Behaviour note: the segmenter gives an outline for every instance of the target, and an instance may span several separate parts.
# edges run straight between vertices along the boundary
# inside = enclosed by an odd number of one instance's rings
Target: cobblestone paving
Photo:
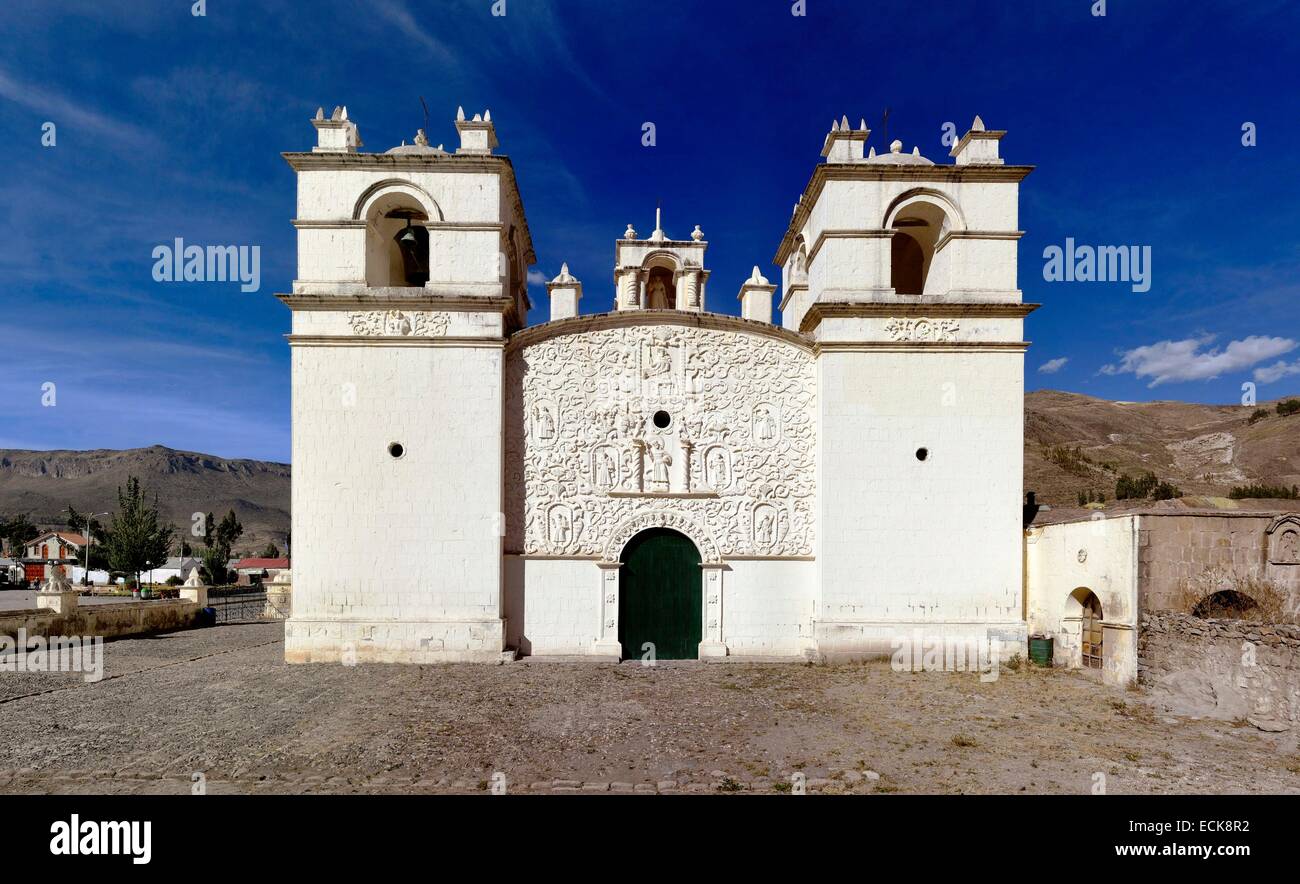
[[[744,663],[605,664],[524,662],[497,666],[287,666],[284,661],[281,623],[224,626],[107,643],[105,680],[88,684],[75,674],[0,673],[0,791],[15,793],[184,793],[199,772],[209,793],[431,793],[487,791],[499,774],[510,792],[581,793],[788,793],[794,772],[801,773],[808,792],[1020,792],[1089,793],[1100,771],[1109,793],[1300,792],[1300,762],[1292,736],[1266,734],[1230,723],[1174,717],[1152,707],[1136,692],[1106,688],[1084,674],[1021,669],[988,684],[961,673],[898,674],[883,663],[841,666]]]

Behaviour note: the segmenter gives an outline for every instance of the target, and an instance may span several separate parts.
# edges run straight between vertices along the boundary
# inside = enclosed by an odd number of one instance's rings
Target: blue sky
[[[806,16],[791,15],[792,0],[748,2],[506,0],[506,16],[492,16],[492,0],[209,0],[204,18],[191,15],[192,0],[10,0],[0,11],[0,305],[7,334],[0,362],[0,447],[52,449],[165,445],[221,455],[288,460],[289,440],[288,312],[273,296],[289,287],[294,265],[294,179],[278,153],[310,148],[315,107],[347,104],[368,150],[385,151],[424,125],[419,95],[429,103],[431,142],[455,145],[454,109],[492,110],[502,148],[515,164],[539,260],[534,276],[549,279],[564,260],[585,283],[584,312],[610,308],[613,243],[629,221],[647,233],[660,199],[669,235],[684,237],[698,222],[709,240],[710,309],[737,313],[736,291],[754,263],[775,279],[772,257],[833,118],[868,119],[877,151],[887,144],[879,119],[889,107],[889,135],[944,163],[943,123],[964,132],[975,114],[1007,134],[1000,146],[1007,161],[1038,166],[1021,187],[1020,284],[1026,299],[1045,305],[1027,321],[1027,384],[1126,400],[1167,399],[1237,403],[1243,382],[1257,382],[1260,401],[1300,392],[1300,199],[1297,47],[1300,7],[1285,0],[1203,3],[1109,0],[1105,18],[1091,15],[1092,0],[953,0],[932,4],[806,0]],[[244,294],[237,285],[155,283],[151,250],[178,237],[190,243],[261,246],[261,291]],[[1042,250],[1068,237],[1081,244],[1151,246],[1152,288],[1139,294],[1126,284],[1045,282]],[[545,317],[545,288],[533,286],[533,322]],[[42,123],[56,123],[56,146],[42,146]],[[645,121],[657,125],[657,146],[640,143]],[[1241,144],[1246,121],[1257,127],[1257,146]],[[55,405],[41,404],[52,382]]]

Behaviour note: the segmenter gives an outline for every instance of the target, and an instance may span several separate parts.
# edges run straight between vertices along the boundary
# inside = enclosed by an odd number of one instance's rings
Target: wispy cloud
[[[1292,375],[1300,375],[1300,359],[1290,363],[1281,360],[1271,365],[1258,368],[1254,371],[1254,380],[1259,383],[1272,383]]]
[[[1038,372],[1045,374],[1055,374],[1069,362],[1068,357],[1060,357],[1048,361],[1039,366]]]
[[[107,138],[134,145],[140,145],[150,141],[151,137],[142,130],[131,124],[85,108],[53,92],[35,85],[16,80],[0,69],[0,97],[40,113],[60,127],[69,125],[81,128]]]
[[[1300,346],[1295,340],[1280,337],[1252,336],[1230,342],[1226,347],[1206,349],[1217,336],[1210,334],[1176,341],[1167,340],[1120,352],[1120,362],[1102,367],[1101,373],[1109,375],[1132,374],[1138,378],[1153,378],[1147,387],[1154,387],[1165,383],[1215,379],[1226,373],[1245,370],[1265,360],[1277,357]]]
[[[406,7],[396,0],[380,0],[371,7],[383,19],[393,25],[403,34],[413,41],[429,50],[439,57],[442,62],[456,62],[456,56],[445,44],[434,36],[418,22]]]

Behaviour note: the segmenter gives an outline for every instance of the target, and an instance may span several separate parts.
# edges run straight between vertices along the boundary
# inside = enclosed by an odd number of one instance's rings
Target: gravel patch
[[[197,781],[210,793],[431,793],[500,791],[585,794],[872,793],[1090,793],[1101,773],[1108,793],[1300,793],[1300,760],[1287,736],[1157,712],[1139,693],[1107,687],[1085,674],[1024,668],[987,683],[963,673],[894,673],[886,663],[828,666],[783,663],[678,664],[653,668],[625,664],[289,666],[283,662],[282,623],[231,625],[106,643],[106,679],[91,684],[72,674],[0,673],[0,791],[14,793],[188,793]]]

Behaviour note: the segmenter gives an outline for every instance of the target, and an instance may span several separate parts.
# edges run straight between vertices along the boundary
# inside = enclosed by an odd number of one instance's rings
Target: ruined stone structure
[[[1109,683],[1133,684],[1141,675],[1151,683],[1175,672],[1178,679],[1211,679],[1210,675],[1190,676],[1178,667],[1207,654],[1218,662],[1205,664],[1222,675],[1220,690],[1227,688],[1228,659],[1218,652],[1189,646],[1175,651],[1172,645],[1195,634],[1178,616],[1208,621],[1226,618],[1276,625],[1283,637],[1291,636],[1300,617],[1300,513],[1191,509],[1171,500],[1168,507],[1033,526],[1026,535],[1027,618],[1032,631],[1054,637],[1057,663],[1068,666],[1096,665]],[[1142,672],[1140,644],[1163,662]],[[1240,626],[1234,628],[1256,635],[1262,626]],[[1164,634],[1160,639],[1143,634],[1153,628]],[[1300,691],[1300,682],[1291,681],[1286,690]],[[1280,664],[1294,678],[1293,662]],[[1256,688],[1274,677],[1263,674]],[[1090,632],[1099,638],[1088,642]]]

